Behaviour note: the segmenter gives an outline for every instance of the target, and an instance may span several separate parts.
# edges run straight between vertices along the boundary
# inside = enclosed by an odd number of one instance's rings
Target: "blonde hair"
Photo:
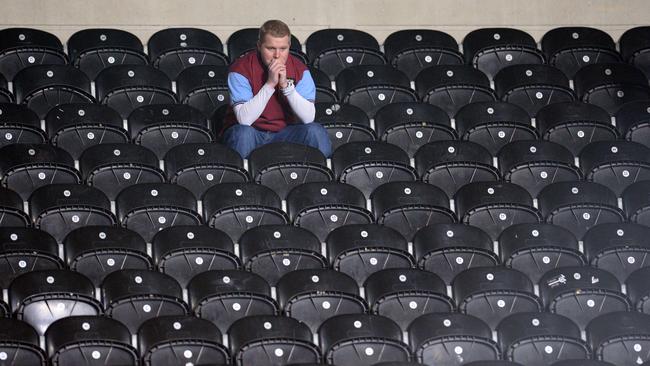
[[[290,30],[287,24],[279,20],[268,20],[261,26],[259,30],[258,41],[263,42],[265,37],[267,34],[277,38],[288,36],[291,38],[290,35],[291,35]]]

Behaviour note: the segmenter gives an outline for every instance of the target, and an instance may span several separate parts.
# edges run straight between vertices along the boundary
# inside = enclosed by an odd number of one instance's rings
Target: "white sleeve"
[[[296,91],[295,86],[292,85],[282,90],[283,93],[286,97],[294,113],[298,118],[302,122],[306,124],[314,121],[315,115],[315,107],[314,103],[306,99]]]
[[[269,100],[275,91],[276,90],[267,84],[265,84],[255,96],[246,102],[234,105],[233,108],[235,115],[239,124],[250,126],[258,119],[264,110]]]

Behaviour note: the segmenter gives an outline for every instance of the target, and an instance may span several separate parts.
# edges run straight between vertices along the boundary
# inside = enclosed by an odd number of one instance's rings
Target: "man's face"
[[[286,64],[290,48],[290,38],[288,35],[283,37],[274,37],[267,33],[264,38],[264,39],[258,42],[258,50],[261,56],[262,61],[267,68],[274,59],[281,62],[282,64]]]

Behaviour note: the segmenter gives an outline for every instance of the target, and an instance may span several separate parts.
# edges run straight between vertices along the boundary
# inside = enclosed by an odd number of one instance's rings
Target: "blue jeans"
[[[331,154],[331,143],[327,132],[323,126],[316,122],[305,124],[301,124],[289,125],[280,131],[276,132],[261,131],[249,126],[236,124],[230,127],[223,134],[223,143],[238,152],[243,158],[247,158],[254,149],[262,145],[274,142],[282,142],[284,141],[303,144],[319,149],[327,159]]]

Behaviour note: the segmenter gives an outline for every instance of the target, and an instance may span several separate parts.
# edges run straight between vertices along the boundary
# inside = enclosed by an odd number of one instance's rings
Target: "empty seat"
[[[414,266],[414,260],[408,251],[407,241],[395,230],[388,227],[374,224],[349,224],[335,229],[327,236],[326,245],[328,259],[333,269],[346,273],[356,280],[361,287],[369,275],[383,269],[392,268],[410,268]]]
[[[384,51],[389,64],[406,73],[410,80],[414,80],[417,74],[424,68],[436,65],[440,65],[463,64],[463,59],[456,41],[453,37],[444,32],[430,29],[404,29],[392,33],[384,40]]]
[[[70,183],[75,184],[80,183],[79,174],[74,167],[74,162],[71,156],[64,150],[48,144],[13,144],[0,148],[0,176],[3,185],[19,194],[23,201],[27,201],[34,190],[47,184],[62,183]]]
[[[52,365],[88,364],[93,359],[92,363],[108,365],[133,365],[138,363],[138,355],[136,349],[131,346],[131,334],[126,326],[116,320],[102,316],[72,316],[54,321],[45,333],[45,344]]]
[[[262,145],[251,152],[248,158],[248,169],[253,180],[272,189],[282,199],[286,199],[287,194],[295,187],[301,184],[309,182],[323,182],[332,180],[333,175],[327,166],[325,156],[316,148],[302,144],[286,142],[280,142]]]
[[[499,264],[500,260],[493,250],[493,241],[486,232],[476,227],[458,223],[453,224],[435,224],[427,226],[418,231],[413,239],[413,251],[417,260],[418,267],[436,274],[440,277],[449,285],[457,274],[468,268],[483,266],[493,266]]]
[[[63,263],[58,256],[58,246],[56,240],[46,232],[34,228],[14,227],[0,227],[0,288],[8,288],[12,280],[21,274],[33,271],[63,268]]]
[[[95,299],[95,288],[91,281],[80,273],[66,270],[54,269],[28,272],[16,277],[12,282],[8,290],[11,309],[17,319],[27,322],[37,331],[39,335],[43,335],[50,324],[59,319],[75,315],[101,315],[103,306]]]
[[[253,183],[220,183],[207,190],[203,196],[203,217],[208,225],[226,232],[234,242],[238,242],[241,235],[248,229],[261,225],[284,224],[288,222],[286,215],[282,210],[281,200],[278,195],[269,188],[265,186]]]
[[[492,101],[496,100],[496,96],[494,92],[490,87],[490,82],[488,78],[485,74],[469,65],[441,65],[427,68],[420,72],[415,79],[415,86],[419,97],[422,101],[439,107],[445,110],[452,119],[459,109],[465,105],[473,102]]]
[[[374,221],[372,215],[366,208],[366,200],[361,191],[353,186],[337,182],[314,182],[303,184],[293,189],[287,197],[287,210],[290,220],[295,225],[309,230],[317,236],[320,241],[324,242],[327,236],[333,229],[350,224],[366,224]]]
[[[142,356],[143,364],[148,366],[157,365],[174,365],[190,363],[199,365],[208,363],[212,365],[230,364],[230,356],[226,347],[221,344],[222,338],[221,333],[217,327],[209,321],[188,315],[179,315],[175,316],[162,316],[150,319],[144,322],[138,331],[138,347]]]
[[[541,64],[545,62],[542,52],[538,50],[536,42],[531,35],[521,30],[510,28],[479,28],[468,33],[463,40],[463,48],[465,63],[470,64],[483,72],[492,79],[499,71],[505,67],[516,64]]]
[[[125,143],[129,141],[129,136],[123,128],[122,119],[116,111],[104,105],[84,103],[63,104],[51,109],[45,117],[45,125],[52,144],[66,150],[75,160],[79,160],[84,150],[91,146],[104,143]]]
[[[63,46],[60,40],[53,34],[45,31],[32,28],[6,28],[0,31],[0,67],[0,73],[8,80],[13,80],[16,74],[23,69],[30,66],[47,64],[50,65],[59,65],[66,64],[68,60],[63,51]]]
[[[472,103],[460,108],[455,117],[456,129],[461,139],[476,142],[489,150],[492,155],[496,155],[499,150],[505,145],[511,141],[537,139],[539,134],[531,124],[530,117],[526,111],[516,105],[504,102],[480,102]]]
[[[618,311],[626,311],[631,310],[630,302],[621,291],[620,283],[612,274],[604,270],[589,266],[582,266],[578,267],[568,267],[552,269],[542,276],[539,282],[539,294],[547,311],[565,316],[573,320],[583,330],[591,320],[603,314]]]
[[[555,142],[540,140],[522,140],[509,143],[502,147],[498,154],[498,162],[505,181],[517,184],[523,187],[530,193],[532,197],[536,197],[543,188],[555,182],[578,180],[584,178],[581,170],[576,166],[573,154],[565,147]]]
[[[152,151],[142,146],[128,143],[106,143],[92,146],[86,149],[79,158],[79,165],[84,182],[103,191],[110,200],[115,200],[122,189],[140,183],[161,183],[165,181],[164,174],[160,171],[157,157]]]
[[[647,280],[650,273],[650,267],[643,267],[631,273],[627,278],[625,283],[626,287],[626,292],[631,302],[633,309],[646,314],[650,314],[650,291],[650,282]]]
[[[44,352],[39,346],[39,336],[32,326],[25,322],[17,319],[0,317],[0,351],[4,356],[5,359],[16,365],[29,365],[42,366],[46,365],[46,357]]]
[[[211,116],[221,106],[229,104],[230,99],[227,81],[227,77],[228,71],[226,66],[201,65],[188,68],[181,72],[176,79],[176,84],[179,100],[181,103],[189,105],[199,110],[206,116]]]
[[[420,178],[425,182],[436,186],[444,190],[449,197],[453,197],[459,188],[469,183],[479,181],[500,181],[500,173],[492,164],[492,157],[488,150],[480,145],[469,141],[438,141],[423,145],[415,154],[415,167]]]
[[[237,269],[241,267],[241,262],[235,254],[234,244],[228,235],[219,230],[202,225],[198,226],[181,225],[168,227],[158,232],[152,239],[152,255],[157,268],[162,272],[168,274],[178,281],[181,287],[185,288],[191,279],[199,273],[215,269]]]
[[[339,72],[348,67],[359,65],[382,65],[386,63],[385,57],[380,51],[379,45],[376,39],[370,34],[360,30],[352,29],[328,28],[313,32],[306,40],[305,44],[307,56],[313,66],[325,72],[332,80],[336,78]]]
[[[413,351],[414,359],[426,365],[445,365],[456,366],[465,365],[469,362],[477,360],[497,360],[500,355],[499,347],[492,339],[492,333],[490,327],[480,318],[460,313],[429,313],[416,318],[411,324],[408,331],[409,343]]]
[[[97,101],[115,109],[123,119],[127,119],[130,113],[136,108],[144,105],[157,104],[172,104],[177,102],[176,96],[172,90],[172,83],[168,76],[161,71],[152,67],[143,65],[119,65],[101,71],[95,80]]]
[[[581,68],[586,65],[597,63],[603,63],[618,62],[622,59],[616,51],[614,40],[605,32],[601,30],[589,27],[577,26],[579,27],[560,27],[552,29],[546,32],[541,40],[541,45],[542,49],[549,65],[553,66],[563,71],[568,78],[572,79],[577,71]]]
[[[623,283],[631,273],[640,268],[647,266],[646,259],[647,255],[650,254],[650,245],[646,240],[650,235],[650,228],[643,225],[632,223],[622,223],[618,224],[610,223],[608,224],[603,224],[592,227],[583,237],[583,245],[585,254],[591,265],[604,269],[616,276],[619,282]]]
[[[115,271],[123,269],[153,269],[152,259],[148,256],[146,242],[136,233],[128,229],[112,226],[96,226],[90,225],[80,227],[70,232],[63,241],[65,260],[70,269],[82,273],[91,280],[96,287],[100,286],[106,275]]]
[[[398,146],[408,153],[409,157],[413,157],[419,148],[428,142],[457,139],[456,131],[452,128],[449,116],[440,108],[427,103],[411,102],[402,102],[387,105],[378,110],[374,118],[376,131],[379,139]]]
[[[371,308],[371,313],[385,316],[393,320],[405,331],[414,319],[423,314],[432,313],[444,313],[453,311],[455,306],[452,299],[446,295],[446,285],[442,279],[433,273],[417,269],[400,268],[398,269],[387,269],[376,272],[369,276],[364,285],[366,297]]]
[[[570,150],[576,157],[580,152],[582,148],[591,142],[605,140],[615,140],[618,136],[616,129],[611,123],[611,119],[607,111],[595,105],[579,102],[563,102],[549,105],[539,110],[536,119],[536,125],[540,134],[543,139],[558,143]]]
[[[36,189],[29,198],[30,213],[34,222],[34,226],[51,234],[59,243],[63,242],[64,237],[74,229],[89,225],[99,225],[110,226],[115,225],[117,221],[111,210],[110,200],[98,189],[87,185],[77,184],[51,184]]]
[[[281,277],[277,284],[277,298],[281,309],[285,315],[296,319],[308,325],[313,332],[317,332],[322,323],[327,319],[343,314],[363,314],[369,309],[364,299],[359,296],[359,289],[355,280],[344,273],[330,269],[302,269],[289,272]]]
[[[398,325],[389,318],[377,315],[347,314],[333,317],[325,321],[319,330],[320,345],[323,352],[324,360],[329,364],[344,366],[369,366],[381,361],[410,361],[410,351],[407,345],[402,342],[402,333]]]
[[[315,101],[318,103],[338,103],[338,96],[332,88],[332,81],[326,73],[318,69],[314,68],[310,68],[309,71],[315,84],[316,88],[316,94]]]
[[[568,181],[564,182],[557,182],[547,186],[538,194],[538,208],[546,222],[561,226],[572,232],[578,240],[582,240],[583,235],[592,227],[601,223],[617,223],[625,221],[625,215],[617,206],[618,202],[615,194],[607,187],[594,182],[576,181]]]
[[[420,228],[439,223],[453,223],[457,221],[456,214],[449,208],[449,199],[442,189],[423,182],[389,182],[378,187],[371,193],[371,199],[373,211],[377,223],[390,227],[400,232],[409,242]]]
[[[494,78],[495,90],[498,98],[506,102],[515,104],[525,109],[531,117],[535,117],[539,109],[547,105],[560,102],[567,102],[574,101],[575,97],[573,92],[570,88],[569,80],[563,72],[551,66],[542,64],[538,65],[514,65],[505,67],[496,74]]]
[[[144,52],[142,43],[138,37],[127,31],[118,29],[104,28],[91,28],[80,30],[71,35],[67,42],[67,47],[70,58],[70,63],[85,73],[91,80],[95,79],[99,72],[108,67],[118,65],[129,64],[144,65],[148,64],[148,59]]]
[[[166,227],[178,225],[200,225],[202,221],[197,209],[196,199],[190,191],[178,185],[163,183],[143,183],[124,188],[116,198],[116,212],[121,225],[134,231],[141,235],[146,242],[150,242],[154,234]]]
[[[413,102],[417,101],[417,96],[410,86],[409,78],[402,72],[387,65],[360,65],[347,68],[339,73],[336,79],[337,93],[341,102],[357,106],[366,112],[369,118],[373,118],[378,110],[382,107],[392,103],[407,102]]]
[[[241,258],[245,269],[264,277],[271,286],[275,286],[280,278],[286,273],[301,269],[311,269],[326,268],[328,264],[327,259],[321,255],[321,244],[317,237],[308,230],[294,226],[286,225],[264,225],[250,229],[243,234],[239,241]]]
[[[627,366],[639,365],[649,361],[650,357],[645,350],[650,346],[650,315],[632,311],[628,312],[623,311],[619,312],[614,312],[602,315],[596,318],[589,323],[586,329],[587,340],[592,349],[596,359],[610,362],[616,365]]]
[[[643,101],[636,101],[627,103],[619,109],[615,115],[616,125],[621,137],[631,141],[638,142],[650,148],[650,100],[645,100]]]
[[[240,270],[211,270],[196,275],[190,282],[188,286],[188,296],[190,305],[195,315],[201,318],[209,320],[217,326],[222,333],[226,332],[237,319],[253,315],[278,315],[278,306],[271,296],[271,290],[268,284],[263,278],[256,274]]]
[[[355,106],[347,104],[316,103],[315,121],[321,124],[327,130],[332,146],[333,151],[340,146],[348,142],[361,141],[370,141],[375,139],[375,132],[370,126],[370,122],[368,117],[363,110]]]
[[[28,227],[32,225],[32,219],[22,210],[24,209],[23,200],[18,193],[8,188],[0,187],[0,226],[5,227]]]
[[[511,226],[502,231],[498,239],[500,256],[505,266],[518,270],[526,274],[533,283],[538,283],[542,275],[551,269],[563,267],[578,266],[584,265],[588,262],[579,250],[579,242],[570,231],[559,226],[546,223],[525,223]]]
[[[501,321],[497,328],[497,333],[500,347],[503,352],[504,359],[517,362],[523,365],[538,366],[549,365],[558,360],[573,359],[585,359],[590,357],[590,350],[581,338],[580,328],[569,318],[556,314],[544,312],[537,313],[522,313],[514,314]]]
[[[157,271],[134,269],[126,269],[109,273],[101,284],[102,297],[106,315],[119,321],[126,325],[132,334],[136,334],[139,328],[145,321],[156,317],[168,315],[188,315],[188,308],[182,298],[182,290],[177,281],[170,276]]]
[[[26,106],[2,102],[0,105],[0,147],[15,143],[19,143],[40,144],[46,141],[46,135],[40,127],[40,117]]]
[[[234,32],[228,37],[227,44],[228,54],[233,62],[234,61],[241,56],[250,51],[257,49],[259,34],[259,28],[243,28]],[[292,33],[290,40],[290,51],[292,55],[298,57],[303,63],[307,64],[306,56],[302,52],[301,42]]]
[[[147,43],[147,47],[152,66],[162,70],[170,79],[175,80],[181,71],[195,65],[213,65],[224,66],[229,64],[229,59],[223,52],[223,46],[219,38],[214,34],[206,30],[197,28],[167,28],[156,32],[150,37]]]
[[[623,206],[629,221],[643,225],[650,226],[650,216],[647,214],[650,213],[650,188],[650,181],[640,181],[629,186],[622,194]]]
[[[307,325],[289,317],[262,315],[245,317],[234,322],[229,330],[229,344],[236,366],[257,365],[282,366],[290,363],[317,362],[321,360],[320,349],[312,342],[312,333]]]
[[[650,42],[648,42],[650,31],[650,27],[646,26],[638,26],[626,30],[621,36],[619,40],[620,53],[624,61],[630,63],[644,72],[646,76],[650,79]]]

